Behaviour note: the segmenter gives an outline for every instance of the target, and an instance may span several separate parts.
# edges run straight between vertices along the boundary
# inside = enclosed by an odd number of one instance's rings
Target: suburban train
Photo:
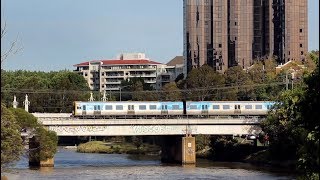
[[[72,116],[77,117],[89,118],[92,117],[96,118],[97,117],[109,118],[126,117],[126,118],[142,116],[149,117],[162,117],[188,116],[194,116],[198,117],[209,116],[261,116],[266,115],[269,110],[275,105],[275,102],[269,101],[170,101],[172,102],[166,101],[161,102],[159,101],[110,101],[106,102],[98,101],[75,101],[73,104],[74,108]]]

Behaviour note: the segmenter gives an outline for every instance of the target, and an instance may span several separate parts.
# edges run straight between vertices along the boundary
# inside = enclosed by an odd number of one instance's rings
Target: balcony
[[[108,91],[119,91],[120,89],[120,87],[105,87],[105,90]]]
[[[104,83],[109,84],[121,84],[121,81],[107,81]]]
[[[149,74],[143,73],[129,73],[131,74],[127,76],[132,77],[156,77],[157,76],[156,73]]]

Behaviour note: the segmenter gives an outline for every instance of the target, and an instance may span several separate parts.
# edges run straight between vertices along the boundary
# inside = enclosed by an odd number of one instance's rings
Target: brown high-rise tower
[[[202,66],[204,64],[208,64],[217,71],[223,72],[229,67],[239,65],[246,68],[252,65],[254,59],[259,59],[273,56],[277,59],[278,63],[283,63],[289,60],[302,60],[307,52],[307,0],[184,0],[183,10],[184,16],[184,56],[187,73],[193,68]]]

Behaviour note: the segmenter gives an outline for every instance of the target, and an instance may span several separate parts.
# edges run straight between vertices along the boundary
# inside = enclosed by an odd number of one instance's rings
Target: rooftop
[[[84,66],[89,66],[89,63],[95,63],[100,62],[102,66],[113,65],[152,65],[163,64],[161,63],[145,59],[139,59],[137,60],[133,59],[131,60],[94,60],[73,65],[73,66],[77,67]]]
[[[176,57],[169,61],[166,65],[170,66],[174,66],[178,64],[184,64],[183,60],[183,56],[176,56]]]

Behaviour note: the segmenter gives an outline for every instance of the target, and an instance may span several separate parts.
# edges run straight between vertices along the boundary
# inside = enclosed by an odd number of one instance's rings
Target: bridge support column
[[[40,151],[39,146],[40,148],[40,143],[36,141],[35,135],[34,137],[30,138],[29,141],[29,166],[40,167],[53,167],[54,165],[54,158],[50,158],[44,161],[40,160]]]
[[[178,136],[164,136],[162,140],[162,148],[161,161],[165,163],[174,163],[191,164],[195,164],[196,162],[195,141],[195,137],[189,136],[184,137]]]
[[[195,141],[195,137],[193,137],[190,135],[191,136],[183,137],[182,140],[182,164],[195,164],[196,162],[196,152],[195,145],[196,147]]]

